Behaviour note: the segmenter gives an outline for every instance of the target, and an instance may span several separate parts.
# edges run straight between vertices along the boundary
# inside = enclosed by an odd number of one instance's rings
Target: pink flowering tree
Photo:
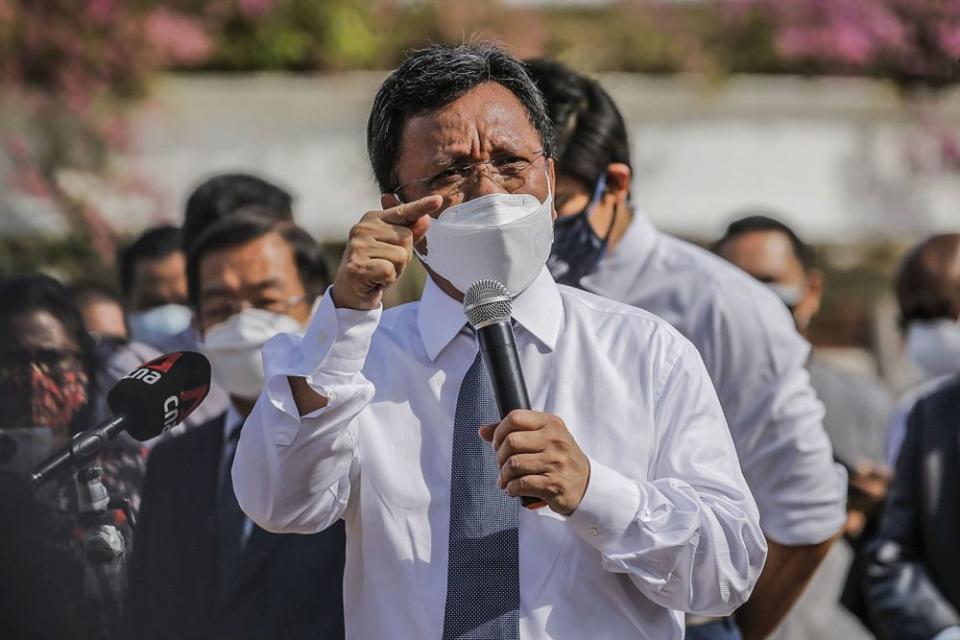
[[[960,170],[960,135],[945,123],[938,106],[938,91],[947,86],[960,82],[960,0],[723,0],[722,5],[730,22],[760,21],[769,29],[775,53],[788,70],[810,73],[842,73],[882,78],[892,81],[906,98],[907,106],[922,130],[921,138],[908,140],[905,149],[909,163],[919,170],[941,169]]]
[[[94,204],[70,189],[66,175],[111,177],[110,152],[130,147],[125,115],[129,103],[145,94],[149,74],[160,68],[188,68],[206,61],[213,49],[212,35],[220,24],[238,15],[257,16],[270,9],[273,0],[145,1],[141,0],[0,0],[0,147],[0,165],[5,165],[3,189],[12,188],[33,197],[47,200],[52,207],[63,214],[78,233],[88,236],[99,254],[109,261],[115,249],[116,235]],[[115,176],[100,183],[116,191],[149,191],[147,184],[134,176]]]
[[[733,4],[747,2],[767,14],[775,24],[775,41],[778,52],[786,59],[807,62],[819,68],[888,77],[904,88],[935,87],[957,82],[960,77],[960,0],[732,0]]]

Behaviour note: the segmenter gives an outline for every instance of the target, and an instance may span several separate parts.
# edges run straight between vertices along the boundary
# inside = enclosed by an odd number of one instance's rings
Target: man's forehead
[[[244,243],[211,251],[200,260],[201,281],[205,284],[211,280],[218,280],[225,277],[238,278],[243,281],[260,280],[266,274],[273,276],[284,276],[288,274],[283,267],[295,267],[293,251],[287,242],[275,230]]]
[[[512,149],[518,151],[539,145],[539,136],[532,124],[525,108],[515,94],[498,82],[487,82],[472,89],[456,100],[435,110],[413,116],[406,121],[401,142],[401,155],[405,151],[416,151],[436,156],[476,152],[487,152],[495,148]]]

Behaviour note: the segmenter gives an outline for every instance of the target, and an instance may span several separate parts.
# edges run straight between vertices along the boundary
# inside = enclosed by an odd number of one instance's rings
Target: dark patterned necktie
[[[443,635],[443,640],[519,640],[518,500],[508,496],[497,484],[499,474],[496,451],[478,433],[480,426],[499,422],[499,415],[492,389],[479,352],[460,386],[454,425],[450,505],[449,564]]]

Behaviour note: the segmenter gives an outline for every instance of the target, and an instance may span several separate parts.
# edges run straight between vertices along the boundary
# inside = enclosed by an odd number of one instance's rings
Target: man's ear
[[[383,210],[389,209],[393,207],[397,206],[401,204],[394,193],[381,193],[380,203]]]
[[[824,284],[823,281],[823,274],[821,270],[816,268],[811,268],[806,273],[807,284],[810,294],[815,296],[818,309],[822,297]]]
[[[632,177],[632,172],[629,166],[623,163],[611,163],[607,167],[605,191],[615,197],[618,203],[626,202],[628,198],[630,190]]]

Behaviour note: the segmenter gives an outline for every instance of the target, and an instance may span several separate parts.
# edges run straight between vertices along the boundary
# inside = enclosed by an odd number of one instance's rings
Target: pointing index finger
[[[385,210],[380,218],[384,221],[391,224],[403,226],[411,226],[424,216],[434,212],[443,204],[443,197],[436,195],[431,195],[419,199],[409,203],[405,203]]]

